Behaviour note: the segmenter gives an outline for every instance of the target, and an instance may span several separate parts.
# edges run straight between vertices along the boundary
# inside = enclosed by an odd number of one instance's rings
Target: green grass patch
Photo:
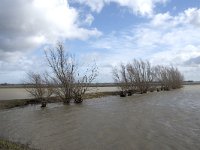
[[[0,139],[0,150],[35,150],[31,148],[27,145],[22,144],[9,141],[8,140]]]
[[[0,103],[0,109],[6,109],[20,106],[24,106],[28,104],[28,100],[1,100]]]

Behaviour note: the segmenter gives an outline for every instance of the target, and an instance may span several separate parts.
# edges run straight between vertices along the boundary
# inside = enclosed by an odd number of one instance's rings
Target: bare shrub
[[[83,97],[84,95],[89,89],[90,84],[94,81],[98,74],[98,69],[96,65],[95,63],[94,65],[86,69],[86,72],[82,73],[82,77],[80,73],[77,73],[75,78],[75,82],[73,90],[73,96],[75,103],[81,103],[83,101]]]
[[[158,65],[154,67],[152,67],[149,61],[138,60],[134,59],[132,63],[128,63],[127,65],[121,64],[118,70],[116,67],[113,70],[113,76],[115,83],[119,83],[117,84],[122,92],[122,96],[124,92],[137,91],[141,93],[145,93],[148,91],[152,92],[156,89],[156,85],[160,84],[161,86],[161,90],[168,90],[172,89],[181,88],[182,87],[182,83],[184,79],[183,75],[182,75],[178,69],[172,66],[170,67],[166,67]],[[159,91],[158,87],[156,91]]]
[[[113,68],[112,72],[113,74],[113,78],[115,82],[116,84],[117,82],[118,88],[119,88],[121,92],[120,95],[122,96],[126,96],[126,91],[129,90],[129,85],[127,84],[129,84],[127,72],[126,67],[124,64],[121,64],[119,69],[115,68],[117,67]]]
[[[42,77],[40,74],[32,72],[28,72],[30,73],[27,73],[27,79],[25,88],[28,93],[37,100],[41,101],[42,107],[46,107],[47,99],[48,98],[52,95],[53,91],[52,87],[50,85],[47,77]]]
[[[169,80],[168,75],[168,69],[166,67],[158,65],[159,66],[156,66],[154,67],[155,71],[155,81],[159,83],[160,83],[161,87],[161,90],[165,88],[167,88]]]
[[[71,99],[75,98],[74,99],[76,103],[78,103],[82,102],[83,98],[83,96],[86,92],[88,89],[89,84],[96,78],[97,74],[97,66],[95,65],[90,68],[87,69],[86,73],[82,73],[85,71],[81,71],[76,61],[74,56],[66,52],[62,43],[58,43],[56,47],[56,48],[45,51],[47,61],[52,71],[51,79],[52,79],[55,86],[54,93],[65,103],[69,103]]]
[[[130,83],[131,81],[131,86],[133,87],[141,93],[146,93],[149,89],[150,88],[154,78],[154,76],[152,68],[149,62],[147,61],[138,60],[134,59],[133,62],[128,64],[127,67],[128,74],[129,78]]]
[[[178,69],[172,66],[172,67],[169,68],[170,80],[171,78],[170,86],[172,89],[181,88],[182,86],[182,85],[184,78],[183,76]]]
[[[179,88],[183,87],[182,86],[182,83],[184,79],[184,78],[180,71],[176,68],[172,66],[172,67],[156,66],[155,69],[156,79],[161,85],[161,89],[166,90],[174,89]]]

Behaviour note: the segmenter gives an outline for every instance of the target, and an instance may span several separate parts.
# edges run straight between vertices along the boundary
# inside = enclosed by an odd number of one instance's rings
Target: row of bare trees
[[[146,93],[148,91],[152,91],[157,85],[161,86],[161,90],[167,90],[179,88],[182,86],[183,78],[184,80],[183,76],[178,69],[172,66],[171,67],[157,66],[152,66],[149,61],[138,60],[134,59],[132,62],[125,65],[121,64],[119,68],[114,67],[113,72],[113,76],[114,80],[118,85],[121,90],[121,96],[125,96],[127,92],[130,95],[134,92]]]
[[[88,91],[89,87],[89,86],[97,76],[98,74],[98,69],[95,63],[93,66],[88,67],[84,70],[80,68],[74,56],[66,52],[64,47],[62,43],[58,43],[56,47],[45,51],[46,59],[50,68],[49,72],[45,71],[45,75],[41,75],[33,72],[28,73],[28,79],[27,83],[31,84],[31,86],[26,87],[26,89],[31,95],[37,99],[41,100],[43,108],[44,107],[46,106],[47,99],[53,96],[58,98],[64,102],[65,103],[69,103],[73,98],[75,103],[82,103],[84,94]]]
[[[166,90],[174,89],[178,88],[181,88],[182,86],[182,82],[183,84],[184,77],[178,69],[172,66],[173,67],[169,67],[159,66],[159,65],[154,68],[156,74],[155,75],[156,79],[155,81],[159,82],[161,86],[161,89]]]

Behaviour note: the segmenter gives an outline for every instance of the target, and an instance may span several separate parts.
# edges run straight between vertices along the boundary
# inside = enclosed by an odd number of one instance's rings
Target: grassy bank
[[[1,100],[0,103],[0,109],[5,109],[14,108],[15,107],[28,105],[28,101],[30,100],[22,99],[24,100]]]
[[[25,106],[31,104],[39,104],[40,102],[40,101],[33,99],[20,99],[16,100],[0,100],[0,110],[3,109],[7,109],[16,107]],[[107,96],[116,95],[120,94],[117,92],[100,92],[96,93],[88,93],[84,95],[84,99],[89,99],[102,97]],[[62,101],[57,98],[53,97],[49,99],[48,98],[48,103],[53,103],[60,102]]]
[[[108,96],[119,95],[119,92],[117,91],[112,91],[108,92],[102,92],[92,93],[88,93],[84,95],[83,99],[87,99],[98,98]]]
[[[13,142],[3,139],[0,139],[0,150],[35,150],[31,148],[27,145],[25,145]]]

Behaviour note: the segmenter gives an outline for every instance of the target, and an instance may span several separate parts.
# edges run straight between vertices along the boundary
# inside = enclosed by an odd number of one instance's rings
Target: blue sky
[[[0,0],[0,7],[0,83],[8,82],[9,83],[20,83],[24,80],[26,73],[30,70],[37,72],[43,72],[47,67],[44,55],[44,49],[51,47],[58,41],[63,41],[66,49],[75,55],[79,63],[83,66],[94,60],[95,60],[99,68],[99,75],[96,82],[113,82],[111,73],[112,67],[117,66],[121,63],[131,62],[134,58],[139,59],[147,59],[154,65],[160,64],[163,65],[175,65],[184,75],[186,80],[200,80],[200,0],[106,0],[14,0]]]

